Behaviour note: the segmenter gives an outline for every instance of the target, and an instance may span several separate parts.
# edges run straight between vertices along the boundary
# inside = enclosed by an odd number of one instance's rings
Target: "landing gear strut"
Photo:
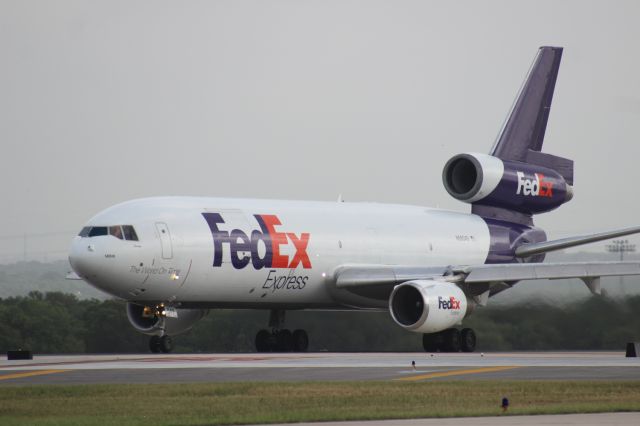
[[[463,329],[460,331],[454,328],[450,328],[437,333],[427,334],[423,334],[423,347],[426,352],[473,352],[475,351],[477,339],[475,333],[472,329],[468,328]]]
[[[153,353],[169,353],[173,348],[173,343],[171,337],[167,335],[159,336],[155,335],[150,338],[149,345],[150,351]]]
[[[165,328],[165,320],[168,316],[172,316],[166,312],[175,312],[175,309],[166,307],[164,303],[161,303],[153,308],[145,305],[142,315],[143,318],[157,318],[160,320],[159,324],[161,335],[159,336],[152,336],[149,340],[149,349],[153,354],[163,353],[167,354],[173,350],[173,342],[170,336],[164,333]]]
[[[309,339],[306,331],[301,329],[291,332],[290,330],[281,328],[284,323],[285,310],[272,310],[270,314],[269,325],[270,331],[263,329],[258,332],[255,339],[255,344],[257,352],[307,352]]]

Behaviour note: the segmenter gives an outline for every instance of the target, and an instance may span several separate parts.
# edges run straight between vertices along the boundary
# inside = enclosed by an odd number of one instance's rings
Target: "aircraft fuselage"
[[[348,265],[398,265],[435,266],[485,263],[489,254],[491,237],[487,223],[479,216],[414,206],[361,203],[254,200],[185,197],[164,197],[135,200],[114,206],[98,214],[87,223],[88,228],[133,225],[139,241],[129,241],[112,235],[78,236],[73,241],[70,260],[75,271],[92,284],[106,292],[126,300],[149,303],[165,301],[193,306],[267,308],[282,306],[289,308],[348,308],[332,284],[337,267]],[[361,307],[384,308],[380,303]]]

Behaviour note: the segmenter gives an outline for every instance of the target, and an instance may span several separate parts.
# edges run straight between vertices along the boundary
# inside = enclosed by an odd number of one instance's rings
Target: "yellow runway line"
[[[34,376],[45,375],[65,372],[66,370],[41,370],[37,371],[32,371],[19,373],[0,375],[0,380],[5,380],[21,378],[29,377]]]
[[[501,371],[520,368],[516,366],[498,366],[496,367],[490,367],[471,369],[456,370],[439,372],[407,377],[399,378],[394,380],[401,381],[415,381],[424,380],[428,379],[461,375],[474,374]]]

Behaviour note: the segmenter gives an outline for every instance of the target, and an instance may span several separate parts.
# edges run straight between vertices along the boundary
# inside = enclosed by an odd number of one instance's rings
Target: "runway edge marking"
[[[414,376],[398,378],[393,380],[400,381],[415,381],[424,380],[428,379],[461,375],[474,374],[493,372],[522,368],[518,366],[499,366],[497,367],[488,367],[471,369],[455,370],[425,374]]]
[[[5,380],[22,378],[34,376],[45,375],[65,372],[70,370],[42,370],[40,371],[34,371],[19,373],[0,375],[0,380]]]

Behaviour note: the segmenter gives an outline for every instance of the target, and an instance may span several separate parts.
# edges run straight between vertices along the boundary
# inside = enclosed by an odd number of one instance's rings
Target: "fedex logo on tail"
[[[460,300],[457,300],[455,297],[451,296],[448,300],[440,296],[438,298],[438,308],[440,309],[451,310],[460,310]]]
[[[553,197],[553,182],[545,180],[544,174],[534,173],[534,179],[528,179],[523,172],[518,171],[517,174],[518,181],[516,194],[521,194],[527,196]]]
[[[294,269],[301,265],[305,269],[311,269],[311,263],[307,251],[310,235],[309,233],[300,233],[284,232],[278,229],[282,224],[277,215],[253,215],[261,229],[252,230],[249,235],[240,229],[224,230],[219,227],[226,222],[220,213],[201,213],[208,224],[213,238],[214,250],[213,267],[222,267],[223,250],[228,250],[230,255],[232,265],[237,269],[244,269],[250,262],[255,269],[270,268],[285,268]],[[290,257],[282,252],[282,247],[293,246],[295,253]],[[263,255],[259,251],[259,245],[263,245]]]

